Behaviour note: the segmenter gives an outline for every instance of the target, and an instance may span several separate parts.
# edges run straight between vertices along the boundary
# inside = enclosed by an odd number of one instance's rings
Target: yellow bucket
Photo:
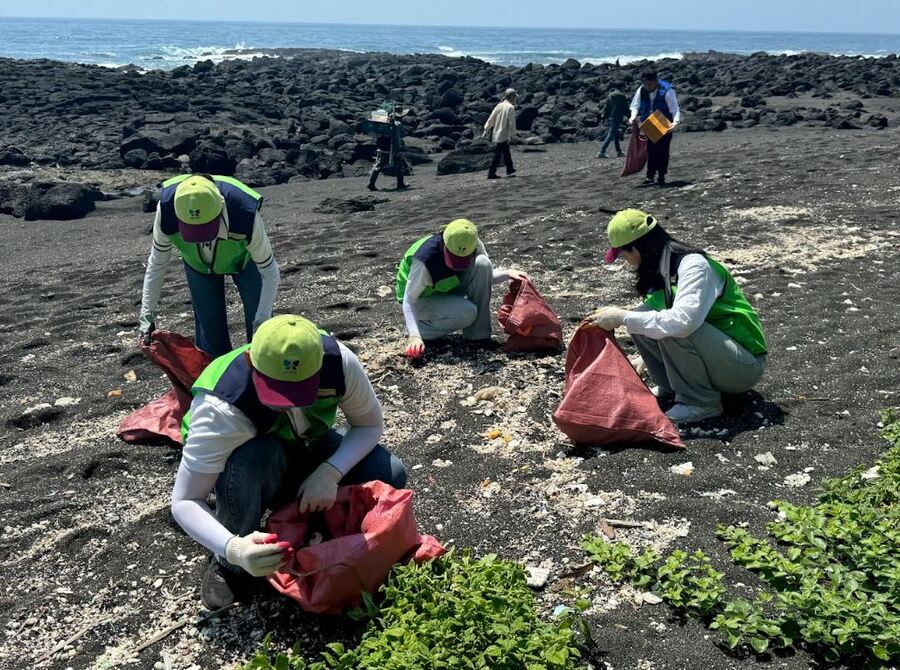
[[[671,122],[658,110],[657,110],[646,119],[640,126],[641,131],[651,142],[656,143],[660,140],[671,130],[672,126]]]

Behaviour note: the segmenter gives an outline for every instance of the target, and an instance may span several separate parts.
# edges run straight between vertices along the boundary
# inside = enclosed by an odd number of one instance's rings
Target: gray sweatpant
[[[721,408],[721,393],[743,393],[753,388],[763,375],[767,354],[753,355],[729,336],[708,323],[704,324],[688,337],[655,339],[635,334],[631,336],[647,367],[648,372],[663,394],[675,393],[676,402],[697,406]]]
[[[462,330],[463,337],[470,340],[487,339],[491,337],[491,308],[490,304],[493,273],[492,263],[486,255],[478,255],[468,269],[460,275],[460,285],[452,292],[421,297],[416,301],[415,312],[420,335],[424,341],[440,338],[456,331]]]

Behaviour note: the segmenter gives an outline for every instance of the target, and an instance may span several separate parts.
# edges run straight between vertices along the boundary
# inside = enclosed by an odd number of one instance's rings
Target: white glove
[[[286,542],[278,542],[278,535],[259,532],[254,532],[243,537],[235,535],[225,545],[225,558],[229,563],[239,566],[255,577],[262,577],[274,573],[286,562],[289,552],[290,544]]]
[[[343,476],[336,468],[326,461],[319,465],[304,481],[299,488],[297,493],[299,513],[324,511],[330,509],[334,504],[337,492],[338,484]]]
[[[645,362],[640,354],[637,354],[629,358],[629,361],[635,370],[639,375],[643,375],[647,370]]]
[[[597,311],[588,318],[592,325],[611,331],[617,327],[623,325],[625,316],[627,315],[627,311],[617,307],[603,307]]]

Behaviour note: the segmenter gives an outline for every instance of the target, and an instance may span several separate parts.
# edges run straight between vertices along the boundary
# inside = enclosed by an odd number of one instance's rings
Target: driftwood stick
[[[137,654],[167,637],[189,623],[189,618],[182,618],[182,619],[157,633],[140,644],[135,648],[133,653]],[[198,626],[241,604],[236,602],[216,610],[202,617],[194,623]]]
[[[607,518],[603,520],[611,527],[616,528],[641,528],[648,527],[648,522],[640,522]]]
[[[81,638],[96,627],[108,623],[111,619],[106,619],[98,622],[93,622],[84,626],[74,634],[57,644],[36,661],[37,664],[44,662],[63,649]]]

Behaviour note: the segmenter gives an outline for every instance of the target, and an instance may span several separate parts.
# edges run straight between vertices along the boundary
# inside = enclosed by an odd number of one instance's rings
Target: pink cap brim
[[[208,223],[200,225],[193,224],[189,224],[179,221],[179,231],[184,241],[192,243],[203,243],[212,241],[217,237],[220,225],[220,218],[217,217]]]
[[[613,263],[618,257],[622,249],[617,247],[612,247],[608,249],[604,258],[604,262],[607,264]]]
[[[312,406],[317,400],[320,380],[320,372],[305,380],[298,382],[285,382],[268,377],[253,369],[252,378],[260,402],[269,407],[283,409]]]
[[[465,270],[469,268],[474,260],[475,256],[475,252],[474,252],[468,256],[458,256],[452,253],[447,249],[445,247],[444,252],[445,264],[450,268],[456,270]]]

